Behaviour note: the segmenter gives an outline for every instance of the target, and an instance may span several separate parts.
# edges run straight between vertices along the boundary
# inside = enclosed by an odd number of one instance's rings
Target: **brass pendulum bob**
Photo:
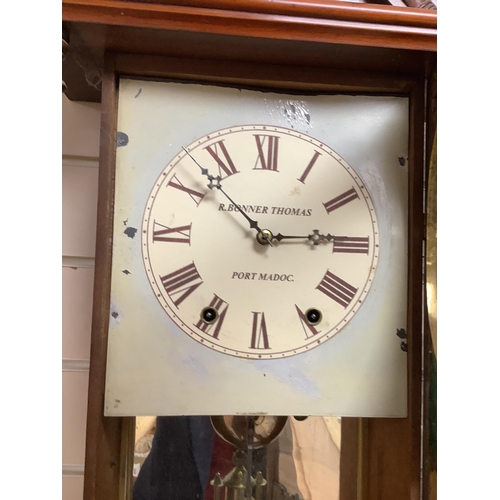
[[[254,479],[251,475],[253,455],[253,450],[265,446],[273,441],[278,437],[285,425],[288,417],[284,416],[210,416],[214,429],[221,438],[239,448],[233,453],[233,463],[235,467],[223,478],[219,472],[210,483],[214,488],[214,500],[262,500],[264,487],[267,483],[260,470]]]
[[[214,500],[224,500],[223,497],[223,490],[224,484],[220,473],[217,473],[216,476],[210,483],[214,488]]]
[[[214,500],[262,500],[263,488],[267,483],[260,471],[257,474],[255,479],[250,476],[250,485],[255,491],[255,497],[248,494],[248,486],[247,471],[244,465],[247,459],[247,453],[243,450],[236,450],[233,456],[233,462],[235,466],[223,479],[219,472],[210,483],[214,488],[215,492]],[[223,496],[223,487],[227,488],[225,497]]]
[[[256,475],[255,482],[255,500],[262,500],[262,496],[263,488],[267,483],[267,482],[264,478],[261,471],[258,471]]]

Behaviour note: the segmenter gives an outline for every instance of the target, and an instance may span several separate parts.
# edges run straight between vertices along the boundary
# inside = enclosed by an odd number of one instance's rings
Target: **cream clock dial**
[[[327,145],[306,134],[282,127],[259,125],[242,125],[212,132],[180,150],[161,173],[151,191],[145,208],[142,229],[142,254],[146,273],[154,293],[165,312],[188,336],[210,349],[236,357],[254,359],[279,359],[317,348],[341,331],[360,309],[369,292],[377,266],[379,252],[377,219],[370,194],[355,170]]]

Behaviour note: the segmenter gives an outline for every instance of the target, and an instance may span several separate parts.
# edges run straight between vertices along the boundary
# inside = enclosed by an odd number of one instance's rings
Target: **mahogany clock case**
[[[139,56],[131,54],[107,54],[104,68],[103,87],[102,141],[101,142],[95,291],[90,382],[92,389],[89,401],[89,415],[95,415],[89,421],[86,468],[88,472],[88,494],[98,490],[108,498],[118,495],[119,468],[115,467],[108,472],[95,470],[100,457],[114,464],[119,463],[120,442],[124,443],[123,436],[132,428],[127,419],[102,419],[110,296],[110,278],[112,255],[111,233],[112,229],[114,186],[115,142],[105,139],[116,137],[116,125],[119,76],[154,77],[197,82],[212,82],[250,86],[258,83],[263,87],[277,89],[288,92],[299,89],[303,92],[320,90],[337,93],[405,96],[409,98],[408,201],[408,292],[407,327],[409,419],[375,419],[365,422],[366,440],[363,446],[386,450],[384,462],[389,468],[393,465],[405,479],[396,488],[390,477],[382,478],[367,462],[366,479],[379,485],[372,491],[385,491],[387,498],[406,498],[410,482],[416,489],[419,482],[420,405],[421,383],[422,280],[421,255],[423,236],[424,136],[426,102],[423,57],[418,51],[410,58],[418,64],[412,67],[409,54],[405,59],[408,63],[403,71],[390,74],[386,71],[390,66],[386,59],[383,71],[362,74],[356,71],[335,71],[325,68],[309,68],[305,76],[302,68],[261,64],[235,63],[179,59],[175,57]],[[343,453],[345,468],[343,498],[355,498],[357,489],[354,476],[357,461],[355,448],[346,448]],[[361,446],[359,427],[355,420],[344,419],[342,432],[353,446]],[[106,436],[106,442],[115,444],[109,450],[96,445],[98,436]],[[410,449],[415,472],[408,467],[401,467]],[[432,127],[427,126],[428,133],[432,133]],[[390,437],[397,435],[397,443]]]

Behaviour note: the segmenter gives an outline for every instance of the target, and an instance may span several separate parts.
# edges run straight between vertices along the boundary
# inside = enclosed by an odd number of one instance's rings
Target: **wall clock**
[[[232,414],[405,416],[406,412],[406,357],[396,333],[406,326],[408,100],[402,97],[322,95],[299,95],[187,83],[121,79],[119,91],[110,319],[105,414],[128,415]]]
[[[261,400],[250,405],[254,411],[266,399],[291,401],[289,386],[293,381],[295,403],[304,404],[304,412],[332,411],[352,415],[382,415],[381,406],[408,392],[408,418],[342,419],[341,499],[416,499],[425,494],[425,433],[426,347],[422,299],[422,258],[426,144],[432,144],[433,127],[427,97],[435,95],[428,81],[435,65],[437,15],[432,11],[387,6],[304,0],[266,4],[253,0],[237,4],[224,0],[209,4],[192,0],[180,6],[161,1],[142,2],[63,0],[63,18],[71,34],[70,53],[92,49],[103,72],[101,144],[96,262],[85,474],[85,499],[126,499],[127,459],[120,463],[132,419],[102,416],[128,414],[151,398],[159,404],[144,404],[144,412],[189,412],[189,408],[160,407],[159,402],[195,398],[200,408],[229,412],[249,401],[239,396],[241,387],[261,392]],[[211,132],[235,125],[267,124],[306,132],[339,154],[359,175],[372,197],[379,228],[380,251],[373,285],[358,312],[339,333],[314,350],[277,360],[246,360],[203,347],[180,329],[154,339],[152,326],[174,325],[153,293],[144,269],[141,247],[142,214],[157,178],[179,151]],[[257,116],[248,117],[240,106],[236,119],[229,124],[221,107],[209,110],[204,98],[189,107],[186,98],[170,101],[168,114],[164,105],[154,105],[144,116],[164,115],[151,127],[136,113],[146,92],[137,95],[142,85],[132,88],[128,100],[133,109],[124,110],[123,75],[139,78],[163,78],[277,89],[275,103],[292,90],[300,93],[282,101],[315,105],[302,91],[345,92],[351,97],[320,119],[317,110],[327,109],[325,100],[310,113],[312,128],[299,129],[300,113],[293,115],[291,106],[261,106]],[[383,314],[397,309],[406,328],[408,353],[403,352],[391,324],[362,337],[355,323],[371,310]],[[369,99],[359,94],[375,97],[400,96],[408,119],[394,119],[386,112],[385,121],[370,115]],[[131,173],[145,173],[122,181],[125,149],[140,158]],[[133,153],[133,148],[161,131],[162,146]],[[387,258],[386,249],[407,248],[408,267]],[[382,141],[383,129],[399,141],[383,155],[374,149]],[[119,127],[128,137],[115,146],[118,99],[121,105]],[[369,403],[370,408],[346,408],[344,402],[355,397]],[[338,116],[358,99],[357,119]],[[221,387],[231,396],[232,407],[222,406]],[[163,367],[157,374],[139,369],[150,363]],[[202,347],[205,359],[218,356],[209,366],[198,363]],[[309,404],[312,396],[328,403],[328,409]],[[395,277],[404,275],[407,269],[407,287],[402,290]],[[402,405],[384,414],[404,414]],[[110,315],[110,275],[114,281]],[[144,400],[130,402],[142,389]],[[348,367],[351,375],[339,377],[341,370]],[[339,380],[349,381],[351,387],[339,387]],[[330,379],[322,384],[318,371]],[[202,390],[195,395],[190,391],[199,385]],[[129,197],[130,205],[116,203]],[[363,128],[371,123],[372,136]],[[399,215],[409,226],[398,224]],[[141,309],[146,319],[138,321]],[[327,386],[335,393],[336,405]],[[381,346],[382,358],[374,347]],[[248,365],[257,369],[247,374]],[[213,380],[222,371],[226,376]],[[297,117],[292,126],[288,118]],[[209,397],[217,401],[208,406]]]

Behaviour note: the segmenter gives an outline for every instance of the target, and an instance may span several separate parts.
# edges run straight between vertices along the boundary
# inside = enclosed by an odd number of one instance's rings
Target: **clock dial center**
[[[258,232],[256,238],[258,243],[262,245],[269,245],[273,238],[273,234],[270,230],[266,229],[262,229],[264,230]]]

